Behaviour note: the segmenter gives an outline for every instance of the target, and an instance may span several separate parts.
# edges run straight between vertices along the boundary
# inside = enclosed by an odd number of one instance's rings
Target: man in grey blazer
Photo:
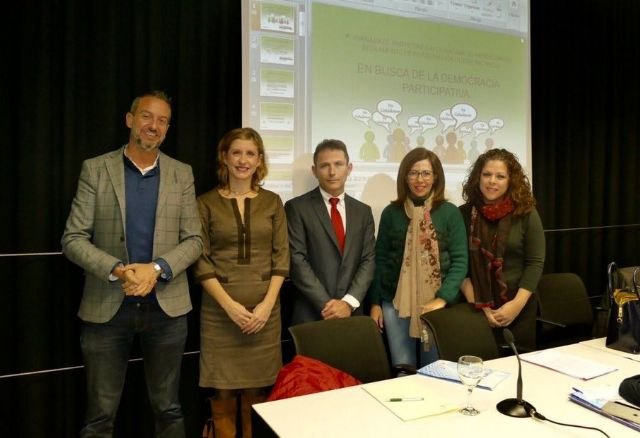
[[[352,168],[346,146],[341,140],[324,140],[315,149],[312,170],[320,186],[285,203],[288,226],[291,258],[290,278],[296,290],[291,325],[317,320],[348,317],[353,313],[362,314],[362,303],[374,276],[375,264],[375,228],[371,207],[345,194],[345,185]],[[338,198],[334,201],[343,225],[344,235],[343,247],[332,223],[332,198]]]
[[[167,133],[171,116],[170,98],[162,92],[154,91],[135,98],[125,121],[130,130],[129,143],[122,148],[85,161],[82,167],[77,190],[62,239],[64,256],[85,270],[85,285],[78,315],[82,320],[81,343],[87,379],[87,410],[81,436],[111,437],[122,391],[132,342],[137,334],[141,345],[149,398],[156,417],[156,435],[164,437],[184,437],[183,416],[178,395],[181,365],[187,333],[186,315],[191,309],[186,270],[201,254],[203,247],[191,167],[160,152],[159,148]]]

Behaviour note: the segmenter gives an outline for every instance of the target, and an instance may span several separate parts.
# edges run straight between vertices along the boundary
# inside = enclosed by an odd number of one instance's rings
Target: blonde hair
[[[229,185],[229,176],[227,167],[225,164],[225,155],[230,149],[232,143],[236,140],[251,140],[256,146],[261,159],[256,171],[253,175],[251,185],[254,190],[258,188],[266,177],[268,173],[265,150],[263,141],[259,133],[253,129],[248,127],[234,129],[226,133],[221,139],[218,144],[217,165],[218,184],[227,189]]]

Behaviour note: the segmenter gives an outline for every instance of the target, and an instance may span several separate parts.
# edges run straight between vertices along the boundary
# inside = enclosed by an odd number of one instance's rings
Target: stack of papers
[[[551,349],[527,353],[521,356],[522,360],[531,363],[545,367],[562,373],[567,375],[585,380],[589,380],[612,372],[617,370],[617,368],[598,362],[582,358],[578,356]]]
[[[459,383],[461,383],[457,370],[457,363],[455,362],[444,360],[438,360],[417,370],[417,373],[423,375],[448,380]],[[484,389],[493,390],[497,385],[508,377],[509,373],[502,371],[490,369],[484,369],[485,374],[481,381],[479,382],[478,387]]]
[[[640,424],[636,422],[618,416],[611,413],[610,405],[618,403],[619,400],[622,400],[619,395],[616,387],[604,387],[600,388],[593,388],[586,390],[582,390],[577,388],[573,388],[569,396],[570,400],[586,408],[598,413],[635,430],[640,432]],[[633,408],[622,403],[621,406],[633,411]]]

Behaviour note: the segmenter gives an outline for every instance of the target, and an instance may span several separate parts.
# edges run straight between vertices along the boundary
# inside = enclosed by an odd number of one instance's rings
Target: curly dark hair
[[[496,160],[504,163],[507,168],[509,179],[509,186],[506,193],[512,198],[514,205],[514,216],[518,216],[523,215],[531,211],[535,207],[536,202],[532,192],[530,182],[516,156],[506,149],[492,149],[479,156],[471,168],[467,177],[463,184],[462,198],[468,203],[475,205],[481,205],[483,202],[483,196],[480,190],[480,182],[481,174],[487,162]]]
[[[407,180],[409,172],[415,163],[426,159],[430,161],[434,175],[433,185],[431,191],[433,193],[432,202],[432,211],[445,200],[444,192],[445,184],[445,177],[442,165],[438,157],[434,152],[422,147],[416,147],[406,154],[399,166],[397,178],[397,199],[391,202],[397,205],[402,206],[409,195],[410,191]]]
[[[259,133],[253,129],[248,127],[234,129],[226,133],[221,139],[218,144],[217,169],[217,173],[219,185],[224,188],[228,188],[229,182],[229,176],[227,167],[224,160],[226,154],[230,149],[231,144],[236,140],[251,140],[256,146],[261,159],[260,163],[252,177],[252,181],[251,185],[253,190],[257,189],[268,173],[264,143]]]

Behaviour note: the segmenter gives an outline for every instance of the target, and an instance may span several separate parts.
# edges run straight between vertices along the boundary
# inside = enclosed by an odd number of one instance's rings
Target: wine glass
[[[471,405],[471,395],[473,390],[482,378],[484,374],[483,365],[483,361],[480,357],[469,355],[463,355],[458,360],[457,369],[460,380],[466,386],[468,391],[467,406],[459,411],[461,414],[472,416],[481,413]]]

